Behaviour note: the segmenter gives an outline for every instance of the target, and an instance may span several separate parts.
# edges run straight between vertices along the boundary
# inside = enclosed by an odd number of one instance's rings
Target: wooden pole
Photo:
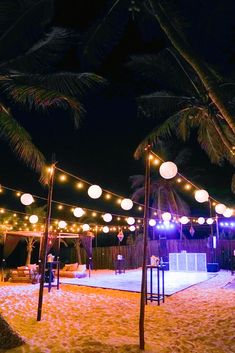
[[[50,177],[48,187],[47,209],[44,238],[42,244],[42,246],[40,256],[41,269],[40,272],[41,276],[40,280],[39,297],[38,302],[37,321],[41,320],[42,309],[43,297],[43,292],[45,277],[46,260],[47,254],[48,237],[49,233],[50,225],[51,209],[52,197],[54,178],[55,168],[55,164],[53,164],[50,171]]]
[[[145,177],[145,199],[144,218],[144,222],[143,245],[143,256],[142,273],[141,292],[140,305],[139,328],[139,339],[140,349],[143,350],[145,349],[144,325],[145,313],[146,298],[147,292],[146,287],[147,289],[147,270],[146,265],[148,235],[149,208],[150,183],[150,150],[151,146],[149,144],[146,148],[146,154]]]

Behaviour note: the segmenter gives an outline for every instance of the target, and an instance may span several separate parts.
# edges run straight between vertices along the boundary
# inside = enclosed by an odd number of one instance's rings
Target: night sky
[[[145,173],[143,162],[134,160],[133,154],[138,144],[156,123],[150,119],[137,118],[136,106],[134,97],[136,92],[129,78],[125,65],[132,54],[156,53],[169,44],[167,40],[159,28],[147,28],[152,33],[143,35],[140,28],[130,21],[120,41],[95,72],[102,75],[109,80],[110,86],[99,94],[88,97],[85,103],[86,113],[79,128],[75,130],[72,120],[68,113],[57,111],[46,116],[38,113],[30,113],[25,110],[15,109],[15,113],[32,134],[33,140],[42,150],[50,162],[53,154],[58,162],[58,166],[93,183],[120,194],[128,196],[131,192],[128,179],[130,175]],[[187,35],[191,37],[191,44],[204,55],[211,65],[219,66],[220,71],[226,75],[235,70],[235,27],[229,15],[234,14],[235,6],[233,1],[209,1],[176,1],[177,5],[182,6],[182,16],[187,19],[185,26]],[[185,170],[179,170],[186,176],[206,189],[213,196],[224,202],[229,201],[234,203],[234,196],[230,190],[230,183],[234,168],[226,164],[221,167],[211,165],[209,159],[193,139],[186,145],[191,149],[192,155]],[[56,1],[54,24],[75,29],[81,33],[87,28],[102,11],[105,0],[67,1]],[[37,194],[46,194],[38,182],[38,175],[33,172],[22,163],[17,160],[5,143],[1,143],[1,156],[2,160],[1,181],[3,185],[23,190]],[[56,70],[66,71],[81,72],[81,66],[77,57],[75,47],[66,54]],[[208,36],[201,36],[205,29]]]

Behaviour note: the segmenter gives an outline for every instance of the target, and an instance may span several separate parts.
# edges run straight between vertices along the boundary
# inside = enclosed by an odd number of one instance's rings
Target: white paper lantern
[[[36,224],[38,221],[38,216],[36,215],[31,215],[29,218],[29,222],[32,224]]]
[[[85,211],[81,208],[78,207],[74,209],[73,213],[75,217],[82,217],[84,215]]]
[[[227,207],[223,204],[217,204],[215,207],[215,209],[216,213],[221,214],[223,214],[225,212],[226,208]]]
[[[133,225],[135,223],[135,219],[133,217],[129,217],[127,218],[127,222],[129,225]]]
[[[89,187],[88,190],[88,194],[91,198],[96,199],[98,199],[102,194],[102,190],[100,186],[96,185],[93,185]]]
[[[207,191],[202,189],[200,190],[195,191],[195,197],[196,201],[200,203],[207,202],[209,198],[209,195]]]
[[[107,222],[111,222],[112,218],[112,215],[109,213],[107,213],[102,216],[104,221]]]
[[[22,204],[27,206],[33,203],[34,201],[34,200],[32,195],[28,193],[24,193],[26,194],[21,195],[20,200]]]
[[[223,213],[223,216],[227,218],[231,217],[233,214],[233,209],[227,208],[226,209]]]
[[[205,223],[205,218],[203,217],[199,217],[197,221],[199,225],[200,224],[201,225]]]
[[[58,225],[60,229],[61,228],[62,229],[66,227],[67,225],[68,224],[64,221],[59,221]]]
[[[149,221],[149,225],[152,227],[156,225],[156,220],[154,219],[150,219]]]
[[[133,206],[133,201],[130,199],[125,198],[125,200],[124,198],[121,202],[121,208],[125,210],[130,210]]]
[[[89,231],[90,230],[90,226],[87,224],[83,224],[82,227],[83,231]]]
[[[183,223],[183,225],[188,223],[189,221],[188,217],[184,216],[182,216],[179,220],[182,225]]]
[[[177,174],[178,170],[176,164],[170,161],[169,161],[162,163],[159,169],[159,172],[161,176],[165,179],[169,179],[174,178]]]
[[[133,225],[129,227],[130,232],[131,231],[135,231],[135,226]]]
[[[206,221],[206,222],[208,225],[212,225],[214,221],[212,218],[208,218]]]
[[[164,221],[170,221],[171,219],[171,213],[167,212],[164,212],[162,215],[163,222]]]
[[[108,226],[104,226],[103,228],[103,232],[106,233],[110,232],[109,231],[109,227]]]

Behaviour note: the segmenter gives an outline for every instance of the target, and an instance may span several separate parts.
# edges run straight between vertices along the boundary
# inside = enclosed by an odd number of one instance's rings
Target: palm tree
[[[177,23],[177,19],[176,11],[169,5],[169,1],[153,0],[113,0],[102,17],[98,19],[84,37],[83,46],[81,46],[80,54],[82,61],[91,67],[97,66],[119,41],[124,31],[129,20],[134,19],[136,24],[143,29],[150,23],[155,32],[157,27],[154,28],[153,20],[156,19],[156,26],[160,26],[175,49],[174,55],[177,61],[187,63],[188,69],[183,71],[190,71],[189,79],[192,84],[190,95],[182,98],[188,103],[186,111],[182,112],[182,136],[183,134],[183,129],[187,130],[184,138],[188,137],[188,128],[185,127],[186,123],[192,127],[198,127],[199,134],[198,137],[199,142],[207,152],[214,162],[219,162],[223,159],[227,159],[233,164],[235,155],[234,146],[235,125],[234,120],[234,98],[235,94],[234,90],[235,86],[234,82],[226,82],[220,79],[217,75],[199,55],[195,52],[186,39],[181,26]],[[174,104],[181,104],[181,101],[171,95],[167,100],[172,102],[175,98]],[[152,101],[162,96],[164,92],[158,92],[152,95]],[[212,138],[217,145],[214,149],[210,140],[214,133],[220,139]],[[188,113],[190,117],[202,115],[200,119],[193,119],[189,120],[184,118]],[[194,99],[195,97],[197,106],[195,110],[189,109],[189,105],[194,106]],[[166,63],[164,63],[166,70],[168,69]],[[164,101],[167,102],[166,96]],[[217,157],[214,155],[218,153]]]
[[[166,8],[161,0],[146,0],[154,17],[156,18],[159,24],[176,50],[193,69],[200,79],[204,87],[208,94],[209,99],[217,109],[219,113],[226,122],[231,131],[235,135],[235,124],[234,120],[233,113],[225,103],[224,98],[223,89],[219,86],[219,82],[216,76],[201,57],[197,54],[195,52],[180,30],[174,26],[172,22],[168,12]]]
[[[235,144],[235,136],[221,115],[217,108],[210,99],[207,92],[202,84],[200,79],[187,63],[176,53],[174,49],[167,49],[156,55],[146,55],[132,58],[132,62],[128,65],[139,73],[143,86],[148,86],[153,90],[155,86],[155,91],[141,96],[137,99],[140,110],[142,114],[156,118],[160,121],[157,127],[153,129],[150,133],[138,147],[135,154],[137,158],[142,152],[147,140],[149,140],[154,144],[158,137],[169,139],[173,136],[179,137],[185,141],[189,139],[191,130],[196,128],[198,142],[208,155],[210,159],[213,163],[221,164],[225,159],[235,166],[235,157],[233,151],[233,147]],[[224,93],[227,104],[231,110],[235,108],[233,96],[233,90],[229,82],[223,82],[222,79],[220,85]]]
[[[179,194],[178,190],[175,187],[175,182],[171,180],[167,180],[160,177],[157,172],[153,172],[150,181],[150,207],[158,210],[158,217],[161,218],[161,212],[169,212],[173,214],[184,215],[189,215],[190,211],[189,207]],[[129,177],[132,183],[131,187],[135,190],[131,198],[135,201],[139,201],[144,198],[145,190],[145,179],[143,175],[136,175]],[[189,156],[189,150],[184,149],[177,156],[174,161],[178,166],[182,165]]]
[[[44,112],[58,107],[72,112],[74,122],[77,127],[84,110],[80,100],[91,88],[95,88],[103,81],[98,75],[87,73],[74,73],[64,72],[60,73],[54,72],[54,66],[63,56],[74,40],[74,35],[71,31],[58,27],[48,28],[54,14],[53,7],[53,0],[41,0],[13,1],[2,0],[0,6],[0,45],[1,49],[0,62],[0,137],[6,140],[16,155],[36,171],[41,172],[45,164],[45,158],[33,142],[31,137],[17,117],[13,117],[12,111],[15,106],[24,107],[28,110]]]

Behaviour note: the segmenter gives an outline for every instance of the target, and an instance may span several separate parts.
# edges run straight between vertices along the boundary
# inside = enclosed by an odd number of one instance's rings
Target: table
[[[146,305],[148,300],[153,301],[157,301],[159,306],[162,299],[163,303],[165,302],[164,280],[164,273],[165,265],[154,266],[148,265],[147,266],[147,279],[148,277],[148,268],[150,271],[150,293],[146,293]],[[154,269],[157,270],[157,293],[153,293],[153,271]],[[162,281],[161,285],[162,289],[162,293],[160,293],[160,270],[162,274]]]
[[[119,273],[117,274],[125,273],[125,259],[123,258],[121,259],[116,259],[114,265],[115,270],[115,274],[116,274]]]
[[[57,291],[59,288],[59,277],[60,261],[54,261],[50,262],[47,262],[46,267],[47,272],[48,270],[49,276],[48,283],[45,283],[44,281],[44,286],[47,287],[48,287],[48,292],[50,292],[52,287],[57,287]],[[53,271],[55,272],[56,270],[57,274],[56,275],[57,279],[55,284],[54,285],[52,280],[53,278]],[[56,266],[56,269],[53,269],[53,266]]]

